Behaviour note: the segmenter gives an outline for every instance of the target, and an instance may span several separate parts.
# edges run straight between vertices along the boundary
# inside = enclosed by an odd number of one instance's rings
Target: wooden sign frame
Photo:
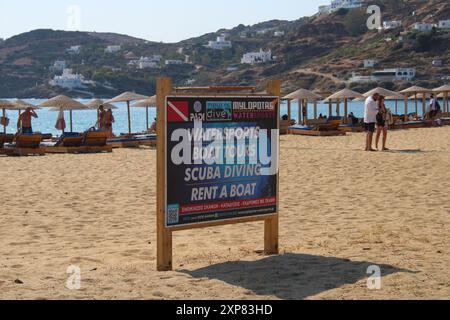
[[[185,96],[189,95],[196,96],[221,96],[252,97],[273,96],[280,97],[281,93],[281,82],[277,80],[268,81],[266,94],[254,94],[255,87],[216,87],[186,88],[174,89],[170,78],[158,78],[157,83],[157,220],[157,271],[170,271],[173,269],[172,248],[172,233],[177,231],[226,225],[258,221],[265,221],[264,234],[264,247],[266,255],[274,255],[279,253],[279,177],[278,174],[276,197],[277,195],[276,213],[268,215],[242,218],[233,218],[232,220],[208,222],[200,224],[178,226],[169,228],[166,224],[166,129],[166,97],[180,95]],[[280,120],[277,112],[277,126],[279,129],[280,124]],[[247,93],[236,93],[240,91],[251,91]]]

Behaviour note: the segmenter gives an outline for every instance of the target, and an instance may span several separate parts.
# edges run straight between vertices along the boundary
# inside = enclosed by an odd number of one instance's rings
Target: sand
[[[174,272],[160,273],[155,271],[156,244],[155,239],[155,150],[117,150],[112,154],[86,155],[51,155],[43,157],[19,158],[0,157],[1,191],[0,226],[0,299],[415,299],[450,299],[450,127],[392,132],[389,146],[396,151],[385,153],[366,153],[361,151],[364,139],[363,134],[351,134],[346,137],[317,138],[282,136],[280,237],[281,255],[270,257],[263,256],[263,223],[254,223],[174,233]],[[368,290],[367,285],[367,268],[373,264],[381,267],[382,281],[380,290]],[[75,264],[81,268],[81,290],[66,289],[67,268]]]

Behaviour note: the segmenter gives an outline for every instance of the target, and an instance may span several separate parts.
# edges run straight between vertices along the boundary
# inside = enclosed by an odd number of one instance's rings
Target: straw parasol
[[[437,96],[442,98],[446,99],[445,100],[443,108],[443,111],[447,113],[449,112],[449,105],[448,101],[450,89],[450,85],[446,85],[442,86],[433,90],[433,92],[437,93],[441,93]]]
[[[342,100],[344,101],[345,115],[344,120],[345,122],[348,114],[348,100],[351,99],[363,98],[364,96],[361,94],[355,91],[353,91],[349,89],[344,89],[330,96],[323,101],[331,103],[330,104],[330,112],[331,110],[331,105],[333,101],[337,101],[337,113],[338,117],[340,114],[340,101]],[[330,115],[331,117],[331,112]]]
[[[6,118],[6,110],[18,110],[18,107],[16,103],[6,100],[0,100],[0,107],[2,110],[2,117]],[[3,133],[6,133],[6,125],[4,125],[3,128]],[[20,110],[19,111],[20,113]]]
[[[362,95],[366,98],[367,98],[374,95],[374,94],[378,94],[384,96],[386,100],[395,100],[395,113],[398,114],[398,100],[402,100],[404,97],[403,95],[395,91],[389,90],[381,87],[377,87],[377,88],[371,90]]]
[[[105,103],[102,99],[94,99],[92,100],[85,105],[90,109],[96,110],[97,109],[101,106],[102,106],[107,110],[114,110],[119,108],[117,107],[112,104]]]
[[[147,99],[138,101],[131,106],[131,107],[138,108],[146,108],[146,124],[147,132],[149,129],[149,108],[156,108],[157,100],[157,96],[155,95]]]
[[[126,92],[112,99],[105,102],[106,104],[111,103],[126,102],[127,104],[128,120],[129,134],[131,134],[131,121],[130,102],[133,101],[144,100],[149,98],[150,97],[130,92]]]
[[[431,90],[418,86],[412,86],[412,87],[399,91],[404,95],[405,105],[405,121],[407,121],[408,117],[408,98],[411,94],[415,96],[415,110],[417,114],[418,112],[417,95],[420,94],[430,93],[432,91]],[[423,114],[425,114],[426,104],[426,98],[424,94],[423,96]]]
[[[307,108],[308,106],[308,102],[314,102],[314,119],[318,118],[317,117],[317,101],[323,98],[319,95],[309,90],[303,89],[299,89],[283,97],[283,100],[287,100],[288,102],[288,116],[290,121],[291,119],[291,101],[294,100],[298,100],[299,104],[299,123],[302,115],[300,111],[300,106]],[[306,121],[308,119],[304,119],[306,123]]]
[[[89,108],[83,104],[66,96],[62,95],[59,95],[40,104],[39,106],[42,107],[47,107],[51,108],[50,111],[70,111],[70,127],[71,133],[73,130],[72,111],[75,110],[89,110]]]

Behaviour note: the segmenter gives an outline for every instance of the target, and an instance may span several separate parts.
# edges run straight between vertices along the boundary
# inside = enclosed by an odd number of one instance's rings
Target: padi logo
[[[204,113],[202,113],[202,111],[203,107],[201,102],[200,101],[196,101],[194,104],[193,108],[195,113],[191,113],[190,116],[190,120],[191,122],[198,121],[205,121],[206,119],[206,117]]]
[[[215,101],[213,102],[207,102],[207,108],[206,115],[207,121],[231,121],[232,119],[232,103],[229,101],[226,102],[222,101]]]

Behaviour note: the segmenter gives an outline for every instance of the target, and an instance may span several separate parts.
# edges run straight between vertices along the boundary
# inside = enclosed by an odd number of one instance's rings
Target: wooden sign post
[[[280,81],[269,81],[266,94],[254,94],[254,87],[173,88],[171,78],[159,78],[157,82],[157,271],[169,271],[173,269],[172,252],[172,232],[183,230],[257,221],[264,221],[264,243],[265,253],[270,255],[279,253],[278,237],[279,229],[278,201],[279,197],[278,163],[279,151],[279,135]],[[222,157],[228,157],[228,152],[235,152],[232,159],[246,159],[245,163],[231,164],[226,161],[211,165],[202,158],[198,164],[199,157],[209,157],[212,149],[215,158],[219,152]],[[270,169],[276,166],[276,173],[267,169],[267,163],[246,163],[247,160],[261,152],[260,148],[270,150]],[[209,148],[204,146],[204,138],[212,135],[231,142],[232,146]],[[261,132],[269,132],[266,146],[260,140]],[[243,147],[234,141],[242,141],[242,135],[247,144]],[[195,135],[200,124],[201,135]],[[195,139],[200,139],[200,147],[196,143]],[[239,156],[239,150],[244,150],[243,155]],[[173,160],[173,154],[181,156]],[[276,130],[275,140],[271,134]],[[205,151],[209,156],[202,156]]]

